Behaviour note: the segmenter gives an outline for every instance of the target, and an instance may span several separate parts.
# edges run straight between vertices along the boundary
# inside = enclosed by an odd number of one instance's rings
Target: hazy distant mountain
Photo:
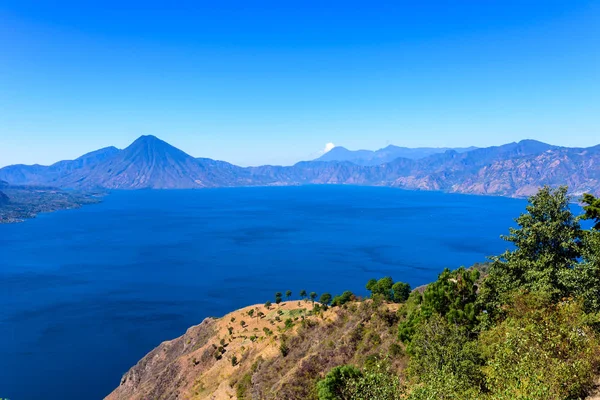
[[[476,147],[460,148],[410,148],[391,145],[375,151],[367,150],[360,150],[352,151],[338,145],[314,161],[348,161],[358,165],[368,166],[381,164],[390,162],[398,158],[405,158],[415,160],[427,157],[434,154],[444,153],[449,150],[452,150],[460,153],[470,151],[476,149]]]
[[[520,196],[529,195],[545,184],[554,186],[567,184],[574,193],[592,192],[600,195],[600,146],[583,149],[559,147],[532,140],[479,149],[455,149],[418,158],[395,158],[391,161],[369,165],[359,165],[354,161],[331,161],[321,160],[301,162],[290,167],[266,166],[243,168],[221,161],[193,157],[153,136],[142,136],[124,150],[108,148],[91,153],[72,161],[64,161],[48,166],[35,165],[31,166],[17,165],[0,169],[0,179],[19,184],[46,184],[64,188],[153,189],[240,186],[319,184],[349,184],[390,186],[408,189],[437,190],[450,192]],[[337,150],[339,155],[345,150]]]
[[[8,166],[0,169],[0,175],[3,179],[13,185],[36,185],[40,184],[45,185],[54,185],[60,181],[64,176],[74,171],[82,171],[118,154],[120,150],[114,147],[107,147],[86,154],[74,160],[70,160],[60,161],[50,166],[32,165],[23,165],[21,164]]]

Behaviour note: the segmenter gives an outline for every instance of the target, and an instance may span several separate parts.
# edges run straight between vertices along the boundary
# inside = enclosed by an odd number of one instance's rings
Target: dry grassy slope
[[[316,396],[314,388],[316,381],[334,366],[350,362],[361,366],[369,355],[386,351],[395,340],[396,332],[395,328],[397,305],[393,304],[376,306],[370,301],[349,304],[342,308],[331,308],[320,315],[306,315],[304,323],[302,317],[311,306],[309,302],[290,301],[267,309],[262,305],[250,306],[233,312],[219,319],[207,319],[200,324],[191,328],[181,337],[161,344],[124,375],[119,387],[108,396],[109,400],[126,399],[310,399]],[[290,350],[286,357],[281,356],[280,347],[284,336]],[[215,357],[222,339],[225,343],[224,352],[219,360]],[[393,363],[401,370],[403,359],[398,357]],[[287,318],[295,320],[291,328],[284,327]],[[239,362],[236,366],[231,365],[234,355]],[[259,311],[266,315],[261,318],[255,317]],[[247,314],[250,309],[255,310],[252,318]],[[279,310],[283,313],[276,322]],[[264,328],[271,330],[271,334],[265,333]],[[241,321],[246,322],[242,328]]]

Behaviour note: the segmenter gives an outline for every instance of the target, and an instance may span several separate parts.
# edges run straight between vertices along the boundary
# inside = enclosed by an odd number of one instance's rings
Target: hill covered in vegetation
[[[29,218],[33,218],[38,214],[44,212],[52,212],[57,210],[78,208],[84,205],[98,203],[100,198],[98,193],[85,193],[77,191],[66,191],[52,187],[20,185],[10,185],[6,182],[0,181],[0,224],[19,222]]]
[[[600,201],[586,194],[585,215],[575,216],[570,212],[567,188],[552,189],[545,187],[530,199],[525,213],[516,219],[518,225],[503,238],[515,246],[484,265],[441,271],[437,281],[412,291],[408,285],[385,277],[368,281],[369,298],[360,298],[349,292],[333,297],[329,293],[299,292],[300,299],[290,300],[292,292],[276,293],[272,302],[247,307],[220,318],[208,318],[181,337],[161,344],[124,375],[119,386],[107,399],[170,399],[185,398],[208,399],[297,399],[333,400],[340,399],[386,400],[409,399],[580,399],[594,393],[600,366]],[[594,220],[595,226],[587,230],[580,227],[580,219]]]

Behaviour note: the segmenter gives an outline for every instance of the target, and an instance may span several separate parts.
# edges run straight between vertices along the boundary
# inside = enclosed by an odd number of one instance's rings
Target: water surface
[[[112,193],[103,203],[44,215],[21,224],[0,226],[0,396],[18,400],[53,398],[64,400],[100,399],[118,385],[123,373],[161,341],[176,337],[207,316],[218,316],[246,305],[273,300],[273,292],[291,290],[296,294],[301,290],[338,293],[348,289],[364,295],[366,280],[388,275],[416,286],[432,281],[444,267],[454,268],[486,260],[486,256],[502,252],[508,246],[499,238],[525,208],[524,200],[408,191],[387,188],[340,186],[306,186],[302,187],[216,189],[191,191],[129,191]]]

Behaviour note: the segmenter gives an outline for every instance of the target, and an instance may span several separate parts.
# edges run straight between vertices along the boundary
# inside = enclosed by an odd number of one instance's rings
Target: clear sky
[[[567,0],[363,1],[286,0],[268,1],[94,1],[0,0],[0,166],[15,163],[47,163],[76,157],[88,151],[110,145],[123,148],[141,134],[153,134],[195,156],[221,159],[241,165],[285,164],[316,157],[328,142],[354,149],[376,149],[391,144],[406,146],[485,146],[532,138],[559,145],[588,146],[600,143],[600,1]]]

